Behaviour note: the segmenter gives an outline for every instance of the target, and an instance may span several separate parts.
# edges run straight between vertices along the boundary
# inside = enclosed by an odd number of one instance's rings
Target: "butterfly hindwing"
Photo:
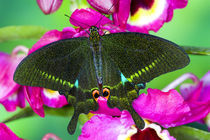
[[[185,52],[177,45],[167,40],[157,37],[150,35],[138,33],[125,32],[123,33],[118,33],[105,35],[101,37],[102,39],[101,43],[108,56],[110,56],[113,61],[119,69],[128,80],[130,82],[135,84],[144,83],[148,82],[154,78],[162,74],[176,70],[185,67],[189,62],[189,58]]]
[[[61,90],[68,91],[72,88],[75,81],[83,64],[85,59],[86,59],[84,54],[86,49],[90,49],[89,48],[86,43],[88,40],[88,38],[71,38],[73,39],[60,40],[47,45],[39,49],[32,53],[23,60],[18,66],[14,75],[14,81],[22,85],[41,87],[48,88],[54,90]]]
[[[74,113],[68,126],[68,132],[72,135],[75,131],[79,115],[82,113],[88,114],[90,111],[91,110],[95,111],[98,109],[98,105],[94,99],[92,93],[92,89],[97,89],[97,85],[96,74],[94,70],[93,57],[91,51],[89,51],[89,47],[85,52],[84,55],[86,59],[85,59],[81,69],[80,70],[73,88],[68,92],[64,93],[65,94],[68,101],[74,108]]]
[[[126,110],[130,112],[138,128],[140,129],[144,128],[144,122],[142,118],[136,113],[132,106],[132,101],[138,97],[137,91],[135,89],[134,85],[127,81],[119,70],[119,69],[115,63],[113,61],[109,55],[108,56],[106,52],[103,52],[103,76],[103,84],[105,89],[106,87],[110,89],[110,96],[107,102],[108,106],[112,108],[116,107],[122,111],[122,110]]]

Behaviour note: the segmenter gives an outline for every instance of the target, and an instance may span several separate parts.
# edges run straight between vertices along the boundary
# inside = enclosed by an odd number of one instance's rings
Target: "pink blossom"
[[[25,106],[25,99],[24,95],[23,86],[22,86],[18,84],[13,81],[13,77],[15,70],[17,66],[20,62],[26,55],[28,51],[28,49],[23,46],[18,46],[12,51],[11,55],[1,52],[0,53],[0,72],[1,70],[0,79],[0,103],[4,106],[7,111],[15,111],[17,106],[24,108]]]
[[[156,122],[165,127],[165,128],[178,126],[181,125],[193,122],[203,118],[208,114],[209,110],[209,103],[205,102],[196,101],[190,102],[185,101],[184,99],[176,90],[172,89],[167,92],[163,92],[160,90],[156,89],[152,89],[148,88],[148,94],[142,94],[133,102],[133,106],[137,113],[142,117],[153,122]]]
[[[39,7],[42,11],[43,13],[47,15],[48,14],[50,14],[58,10],[58,9],[61,5],[63,1],[64,0],[37,0],[37,3]]]
[[[0,136],[1,140],[23,140],[23,139],[18,137],[15,133],[10,130],[4,123],[0,123]]]
[[[82,129],[82,132],[78,139],[81,140],[87,140],[91,139],[98,140],[102,139],[107,140],[118,140],[116,139],[124,140],[129,139],[133,140],[144,139],[157,140],[166,139],[171,140],[175,140],[175,138],[169,135],[168,131],[166,130],[161,130],[160,126],[158,126],[154,124],[149,124],[142,130],[137,129],[134,124],[135,124],[130,114],[126,111],[122,111],[122,113],[120,117],[113,117],[109,115],[102,114],[93,116],[90,120],[85,123]]]
[[[173,11],[176,9],[184,8],[187,4],[188,0],[131,0],[122,0],[118,1],[110,0],[105,4],[96,0],[88,0],[91,6],[92,6],[99,11],[106,14],[112,14],[113,16],[113,20],[115,25],[119,25],[121,28],[125,28],[129,31],[134,32],[138,32],[147,33],[152,30],[156,32],[162,27],[165,22],[168,22],[172,19],[173,15]]]
[[[120,27],[112,23],[114,22],[100,13],[90,8],[85,8],[87,9],[78,9],[73,12],[70,18],[70,21],[74,26],[81,27],[76,29],[80,33],[78,34],[85,33],[84,29],[85,30],[86,30],[90,28],[91,26],[95,26],[99,28],[101,30],[99,31],[100,35],[103,35],[104,33],[104,31],[109,31],[111,33],[119,32],[123,32],[124,31],[123,28]],[[88,37],[88,36],[87,32],[85,36]],[[79,36],[75,36],[73,37],[77,37]],[[83,34],[82,36],[84,36]]]
[[[202,110],[202,109],[206,108],[206,112],[210,112],[210,71],[208,71],[199,81],[199,79],[197,76],[191,73],[187,73],[181,76],[174,81],[166,87],[165,86],[164,90],[167,90],[171,88],[174,88],[180,84],[184,81],[188,79],[190,79],[194,82],[192,84],[188,83],[185,83],[180,86],[180,92],[184,99],[192,108],[196,108],[196,106],[204,104],[199,108],[198,106],[198,109]],[[203,119],[204,118],[200,118],[199,122],[206,123],[209,128],[210,128],[210,123],[209,119],[210,113],[208,113],[207,117]],[[205,107],[206,105],[207,107],[207,108]]]

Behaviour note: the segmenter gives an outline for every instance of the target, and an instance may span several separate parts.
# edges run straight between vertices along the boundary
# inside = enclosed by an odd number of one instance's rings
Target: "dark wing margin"
[[[110,56],[113,61],[119,69],[128,80],[130,82],[135,84],[144,83],[148,82],[154,78],[162,74],[176,70],[184,67],[189,64],[190,61],[188,56],[182,48],[175,44],[167,40],[152,35],[137,33],[127,32],[125,33],[118,33],[105,35],[101,37],[102,39],[101,43],[105,52]]]
[[[43,47],[37,50],[29,55],[23,60],[21,62],[18,66],[15,72],[14,77],[14,81],[21,85],[40,87],[48,88],[54,90],[70,91],[74,84],[81,68],[85,59],[84,50],[89,49],[88,44],[88,38],[74,38],[70,39],[67,39],[54,42]]]

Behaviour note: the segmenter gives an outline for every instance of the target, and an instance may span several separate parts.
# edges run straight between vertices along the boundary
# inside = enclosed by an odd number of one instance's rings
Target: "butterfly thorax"
[[[89,28],[90,34],[89,38],[90,42],[90,49],[92,50],[93,58],[94,66],[97,80],[98,84],[99,90],[102,91],[102,85],[103,83],[102,78],[103,80],[102,75],[102,58],[101,49],[100,40],[99,29],[97,27],[93,26]]]

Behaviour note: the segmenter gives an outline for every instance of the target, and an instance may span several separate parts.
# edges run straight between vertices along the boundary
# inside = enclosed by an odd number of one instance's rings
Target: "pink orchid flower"
[[[81,28],[77,28],[77,32],[79,29],[79,34],[75,35],[74,37],[84,36],[88,37],[87,31],[91,26],[95,26],[99,28],[100,29],[99,31],[100,35],[104,35],[104,31],[109,31],[110,33],[123,32],[124,30],[124,29],[112,23],[114,22],[100,13],[90,8],[85,8],[87,9],[78,9],[73,12],[70,18],[70,23],[75,26],[79,27]]]
[[[170,133],[166,130],[161,130],[160,126],[159,126],[155,124],[146,124],[145,128],[142,130],[137,129],[133,120],[131,116],[128,111],[122,111],[122,113],[120,117],[113,117],[109,115],[102,114],[93,116],[90,120],[86,122],[82,129],[82,132],[78,139],[81,140],[87,140],[91,139],[98,140],[102,139],[113,140],[118,140],[116,139],[123,140],[129,139],[134,140],[147,140],[145,139],[154,140],[174,140],[176,139],[168,134]]]
[[[180,92],[185,101],[190,104],[192,108],[194,108],[199,105],[206,104],[208,105],[205,112],[210,112],[210,71],[208,71],[199,81],[199,78],[197,76],[191,73],[187,73],[181,76],[176,80],[167,86],[164,90],[167,90],[171,88],[175,88],[176,86],[180,84],[184,81],[188,79],[191,79],[193,82],[193,84],[185,83],[180,86]],[[210,113],[208,113],[208,115],[203,119],[198,122],[205,123],[208,127],[210,131]],[[203,111],[205,107],[204,106],[200,108],[197,109],[202,110],[203,108]],[[207,113],[203,114],[205,116],[206,114]]]
[[[42,11],[43,13],[47,15],[48,14],[50,14],[58,10],[61,5],[63,1],[64,0],[37,0],[37,3],[39,7]]]
[[[118,25],[122,28],[126,28],[129,31],[134,32],[138,32],[147,33],[152,30],[156,32],[162,27],[165,22],[170,22],[173,16],[173,10],[183,8],[187,5],[188,1],[186,0],[131,0],[122,0],[118,1],[112,0],[105,1],[101,0],[88,0],[89,4],[99,11],[99,12],[107,14],[112,14],[113,18],[114,24]]]
[[[17,66],[20,62],[26,55],[28,53],[28,49],[23,46],[17,46],[12,52],[10,55],[2,52],[0,52],[0,72],[1,70],[0,79],[0,103],[4,106],[7,111],[15,111],[17,106],[21,107],[19,108],[24,108],[25,106],[25,100],[23,86],[19,85],[13,81],[13,77],[15,70]]]

